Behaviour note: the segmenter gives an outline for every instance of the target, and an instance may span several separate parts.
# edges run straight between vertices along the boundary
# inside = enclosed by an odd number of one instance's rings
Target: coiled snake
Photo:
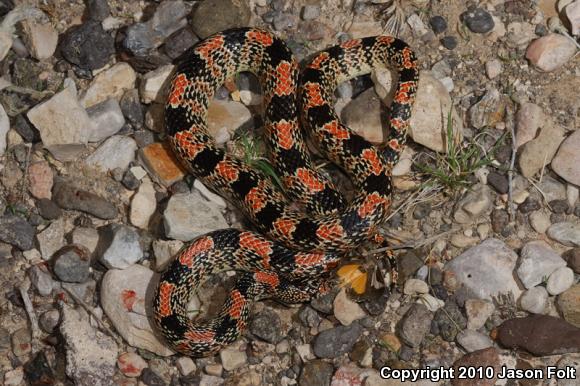
[[[287,303],[307,301],[322,290],[330,270],[337,265],[342,255],[375,235],[376,229],[385,219],[391,203],[391,171],[404,146],[418,79],[418,66],[413,51],[402,41],[388,35],[351,40],[318,53],[306,66],[301,75],[298,94],[299,75],[298,64],[284,42],[267,31],[255,28],[239,28],[218,33],[200,42],[186,53],[175,71],[165,113],[167,133],[174,152],[192,174],[206,185],[230,200],[250,219],[260,233],[233,229],[218,230],[199,237],[182,249],[161,277],[154,300],[154,323],[166,340],[176,351],[193,356],[210,356],[237,339],[246,327],[251,301],[272,297]],[[216,146],[207,129],[207,108],[216,90],[229,78],[242,71],[252,71],[259,79],[263,89],[265,131],[272,162],[285,186],[284,194],[278,191],[268,177]],[[389,119],[390,138],[380,150],[341,123],[333,108],[333,93],[339,83],[387,65],[396,68],[399,76]],[[186,304],[207,275],[230,269],[244,271],[229,295],[220,313],[211,320],[193,321],[186,316]],[[316,170],[307,150],[300,121],[322,154],[344,170],[352,180],[357,192],[353,200],[348,204],[329,179]],[[292,201],[299,203],[304,211],[295,211]]]

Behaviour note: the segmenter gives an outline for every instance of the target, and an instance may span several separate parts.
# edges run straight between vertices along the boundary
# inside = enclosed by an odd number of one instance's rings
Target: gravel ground
[[[453,379],[421,378],[421,384],[484,385],[507,384],[499,376],[503,369],[540,371],[540,379],[510,380],[508,384],[577,385],[580,368],[580,58],[580,0],[483,0],[479,1],[389,0],[209,0],[199,1],[47,0],[0,0],[0,379],[4,385],[360,385],[371,386],[400,384],[398,379],[381,379],[381,369],[457,369]],[[381,230],[396,251],[400,275],[397,289],[390,291],[387,259],[374,245],[364,245],[345,258],[333,291],[306,304],[288,307],[269,301],[253,304],[249,328],[242,338],[215,357],[196,359],[174,354],[155,334],[149,319],[151,289],[164,267],[185,243],[214,229],[248,226],[238,211],[181,169],[166,146],[162,115],[167,80],[179,55],[210,33],[237,26],[258,26],[271,30],[285,40],[301,63],[322,49],[351,38],[391,33],[411,44],[421,62],[421,78],[410,130],[411,143],[393,172],[395,189],[393,214]],[[252,75],[241,74],[219,90],[209,109],[209,127],[217,142],[239,155],[250,150],[261,156],[260,85]],[[392,96],[391,71],[380,70],[338,86],[335,107],[346,124],[374,142],[385,139],[383,123]],[[208,279],[189,306],[192,315],[215,313],[236,277],[232,271]],[[350,184],[336,168],[317,160],[351,197]],[[559,367],[558,380],[548,372],[548,366]]]

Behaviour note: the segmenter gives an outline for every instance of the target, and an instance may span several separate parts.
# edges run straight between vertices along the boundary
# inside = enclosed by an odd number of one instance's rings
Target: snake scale
[[[391,172],[406,142],[406,134],[418,83],[418,64],[413,52],[406,43],[393,37],[381,36],[350,40],[316,54],[301,73],[292,53],[283,41],[266,30],[254,28],[238,28],[215,34],[195,45],[180,59],[173,76],[165,113],[165,122],[170,144],[178,158],[194,176],[237,206],[252,222],[259,233],[234,229],[217,230],[197,238],[183,248],[161,276],[154,298],[154,324],[171,347],[181,353],[192,356],[211,356],[238,338],[248,324],[249,308],[252,301],[271,298],[287,303],[306,302],[326,288],[329,272],[338,265],[341,256],[375,235],[377,227],[385,221],[391,202]],[[252,72],[259,78],[263,95],[265,139],[271,151],[271,161],[286,188],[282,194],[267,176],[217,146],[208,132],[207,121],[208,106],[216,91],[226,80],[243,71]],[[395,68],[399,76],[388,122],[390,137],[381,148],[373,145],[341,123],[333,107],[333,93],[339,83],[388,65]],[[194,321],[187,317],[186,307],[190,298],[207,276],[225,270],[243,271],[218,315],[211,319]],[[348,203],[329,179],[314,167],[305,143],[306,132],[322,154],[345,171],[353,182],[357,193]]]

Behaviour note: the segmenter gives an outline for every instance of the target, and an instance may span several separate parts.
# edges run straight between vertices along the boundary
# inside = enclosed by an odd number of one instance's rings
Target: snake
[[[390,36],[377,36],[349,40],[315,54],[302,70],[285,42],[267,30],[256,28],[236,28],[217,33],[199,42],[180,57],[173,73],[165,109],[165,124],[168,141],[176,157],[196,179],[231,202],[251,221],[253,231],[231,228],[213,231],[198,237],[185,245],[161,274],[153,299],[153,325],[172,349],[185,355],[199,357],[214,355],[239,338],[248,327],[251,303],[265,299],[273,299],[287,304],[305,302],[329,290],[331,273],[345,254],[376,236],[390,211],[392,186],[392,169],[404,148],[419,77],[418,61],[412,49],[403,41]],[[271,177],[218,145],[208,129],[208,106],[221,85],[241,72],[254,73],[262,87],[264,139],[270,151],[270,161],[284,187],[279,189]],[[333,96],[338,84],[380,68],[394,68],[398,76],[388,119],[389,138],[383,143],[375,146],[343,124],[334,109]],[[227,270],[241,271],[237,281],[229,291],[221,309],[213,318],[189,318],[187,304],[208,276]],[[307,144],[308,137],[321,155],[339,167],[350,177],[356,193],[348,202],[330,178],[315,165]]]

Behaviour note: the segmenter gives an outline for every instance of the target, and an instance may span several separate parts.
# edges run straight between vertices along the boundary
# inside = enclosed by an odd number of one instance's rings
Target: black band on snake
[[[154,300],[154,323],[173,349],[189,356],[205,356],[214,354],[237,339],[247,326],[250,302],[266,298],[274,298],[287,303],[303,302],[320,293],[330,270],[336,266],[343,254],[375,236],[377,227],[385,221],[391,202],[391,172],[406,142],[406,135],[418,81],[418,65],[413,52],[405,43],[392,37],[382,36],[351,40],[318,53],[302,72],[298,91],[299,78],[298,65],[284,42],[267,31],[254,28],[240,28],[218,33],[202,41],[188,51],[175,71],[165,113],[167,133],[174,152],[192,174],[213,190],[226,197],[248,217],[260,233],[233,229],[218,230],[199,237],[183,248],[161,277]],[[284,194],[278,191],[268,177],[216,146],[207,129],[207,108],[217,89],[229,78],[242,71],[254,72],[262,84],[266,140],[271,151],[271,160],[285,186]],[[382,148],[376,147],[341,123],[333,108],[333,92],[339,83],[380,67],[395,67],[399,76],[388,124],[390,136]],[[208,275],[229,269],[245,271],[230,292],[221,312],[211,320],[192,321],[187,317],[186,306],[191,296]],[[353,200],[348,204],[331,181],[315,168],[307,150],[300,121],[322,154],[345,171],[352,180],[357,192]],[[296,201],[304,208],[303,212],[295,211]]]

